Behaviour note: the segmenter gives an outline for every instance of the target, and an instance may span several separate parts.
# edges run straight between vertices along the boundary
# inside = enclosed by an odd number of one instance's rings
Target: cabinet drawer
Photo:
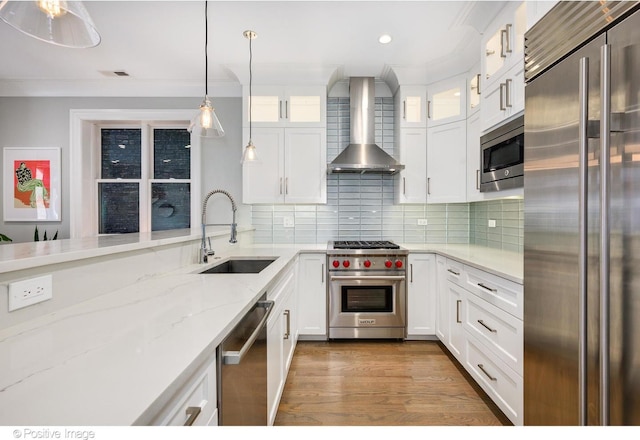
[[[522,320],[523,318],[523,286],[495,275],[485,272],[469,266],[465,266],[464,274],[466,275],[466,289],[484,299],[499,308]]]
[[[214,420],[217,410],[216,378],[216,363],[214,357],[199,373],[195,375],[193,380],[189,381],[177,394],[166,407],[153,425],[172,426],[183,426],[189,421],[195,426],[201,426],[209,424],[217,425],[217,419]],[[198,413],[193,420],[189,420],[193,409]]]
[[[452,282],[464,288],[464,274],[465,268],[463,264],[459,262],[447,258],[446,260],[444,272],[447,280]]]
[[[465,367],[470,374],[495,403],[511,421],[515,425],[523,425],[523,420],[522,410],[523,406],[523,379],[500,360],[486,353],[486,349],[472,336],[467,333],[466,342],[466,358]]]
[[[500,359],[517,373],[523,376],[523,321],[488,303],[475,295],[468,295],[463,325],[466,331],[474,336]]]

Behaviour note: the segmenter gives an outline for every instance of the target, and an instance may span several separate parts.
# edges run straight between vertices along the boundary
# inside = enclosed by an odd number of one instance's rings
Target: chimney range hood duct
[[[350,98],[350,143],[328,166],[328,173],[371,173],[394,174],[406,167],[401,164],[375,143],[375,83],[373,77],[352,77],[349,82]]]

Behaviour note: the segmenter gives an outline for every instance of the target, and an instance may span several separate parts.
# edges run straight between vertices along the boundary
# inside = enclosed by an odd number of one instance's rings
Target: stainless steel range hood
[[[372,173],[395,174],[405,167],[375,143],[375,83],[373,77],[352,77],[349,84],[350,94],[350,143],[328,166],[328,173]]]

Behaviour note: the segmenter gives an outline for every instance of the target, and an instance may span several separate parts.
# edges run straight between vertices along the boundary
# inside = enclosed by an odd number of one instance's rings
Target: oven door
[[[387,271],[377,274],[373,272],[342,272],[338,274],[330,274],[329,303],[329,327],[356,328],[405,328],[406,294],[405,275],[390,275]]]

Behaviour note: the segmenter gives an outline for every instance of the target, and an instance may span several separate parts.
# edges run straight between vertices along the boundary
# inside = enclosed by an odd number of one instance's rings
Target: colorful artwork
[[[36,208],[49,207],[50,179],[51,166],[49,160],[21,160],[19,161],[14,161],[15,172],[14,189],[14,194],[15,198],[14,203],[14,208]]]
[[[4,221],[60,221],[61,200],[60,185],[60,148],[24,148],[4,147],[3,152],[2,187]]]

